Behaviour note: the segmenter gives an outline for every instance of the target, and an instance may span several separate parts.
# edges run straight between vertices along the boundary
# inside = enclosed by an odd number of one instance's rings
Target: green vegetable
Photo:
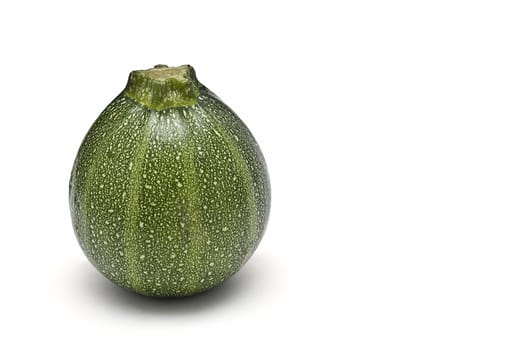
[[[257,247],[265,231],[270,208],[270,186],[264,158],[252,134],[239,118],[215,95],[197,80],[193,68],[189,66],[172,67],[157,66],[151,69],[131,72],[126,88],[104,110],[88,132],[77,154],[70,180],[70,206],[74,230],[81,247],[92,264],[104,275],[116,284],[144,295],[157,296],[186,296],[207,290],[220,284],[243,266]]]

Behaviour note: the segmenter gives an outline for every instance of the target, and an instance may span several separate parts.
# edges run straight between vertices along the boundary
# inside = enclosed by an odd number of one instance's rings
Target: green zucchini
[[[257,248],[266,228],[270,206],[270,184],[264,157],[252,134],[238,116],[213,93],[199,82],[191,66],[170,67],[159,65],[151,69],[131,72],[125,89],[106,107],[85,136],[74,163],[69,184],[69,198],[73,227],[80,246],[91,263],[105,276],[118,285],[144,295],[164,297],[177,297],[195,294],[219,285],[241,268]]]

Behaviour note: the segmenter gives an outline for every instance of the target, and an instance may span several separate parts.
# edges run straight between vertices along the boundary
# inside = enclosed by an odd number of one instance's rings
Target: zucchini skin
[[[76,237],[87,258],[103,275],[118,285],[147,296],[178,297],[199,293],[219,285],[241,268],[255,251],[265,232],[270,210],[270,182],[264,157],[254,137],[238,116],[207,88],[200,84],[195,104],[156,110],[152,109],[128,96],[124,91],[109,104],[90,129],[80,147],[72,169],[69,191],[71,214]]]

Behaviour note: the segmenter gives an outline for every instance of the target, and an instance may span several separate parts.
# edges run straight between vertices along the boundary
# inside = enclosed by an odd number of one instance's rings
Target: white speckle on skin
[[[113,213],[115,211],[113,209],[109,209],[108,211],[109,213]]]
[[[177,187],[182,187],[182,183],[178,181],[177,182]]]
[[[146,256],[142,254],[141,256],[140,254],[140,260],[143,260],[145,257]]]
[[[150,189],[153,187],[150,185],[146,184],[145,187],[146,189]]]
[[[209,263],[209,266],[214,266],[214,262],[210,262],[212,263]]]
[[[143,228],[144,227],[144,223],[140,221],[139,224],[140,228]]]
[[[226,231],[229,229],[227,227],[223,227],[222,230],[222,231]]]

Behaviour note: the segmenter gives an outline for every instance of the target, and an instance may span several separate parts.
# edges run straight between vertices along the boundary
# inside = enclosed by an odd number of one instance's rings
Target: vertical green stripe
[[[252,255],[253,251],[256,247],[255,243],[257,238],[256,209],[255,198],[255,191],[253,185],[254,180],[247,166],[246,160],[242,157],[241,153],[229,135],[227,131],[215,118],[212,113],[208,112],[204,107],[200,105],[201,110],[203,115],[205,115],[214,128],[218,132],[225,143],[234,160],[236,166],[240,173],[240,177],[242,180],[242,185],[246,193],[249,212],[247,215],[249,231],[248,238],[249,240],[248,245],[250,249],[247,253],[245,259],[248,259]]]
[[[199,290],[199,283],[202,273],[202,268],[201,253],[199,250],[203,245],[205,235],[205,231],[201,222],[200,205],[200,201],[198,197],[198,190],[195,183],[197,176],[194,156],[196,151],[197,141],[195,134],[189,132],[188,145],[183,156],[183,163],[186,170],[185,183],[185,187],[186,199],[189,206],[188,212],[190,225],[189,230],[189,245],[186,266],[190,267],[191,276],[185,282],[185,289],[189,291]],[[183,109],[185,116],[187,109]],[[189,121],[183,120],[187,123]]]
[[[122,127],[122,123],[115,122],[117,118],[122,116],[116,112],[123,102],[117,98],[103,111],[91,129],[91,134],[87,134],[85,142],[93,142],[93,148],[89,154],[82,154],[82,156],[90,157],[92,160],[87,167],[85,178],[82,189],[76,191],[83,194],[82,207],[83,230],[84,236],[81,242],[84,244],[88,258],[94,260],[95,256],[91,256],[91,247],[90,237],[91,230],[89,220],[89,212],[92,211],[89,204],[90,197],[89,194],[93,190],[92,185],[96,172],[99,167],[100,161],[108,147],[114,134]],[[107,127],[108,131],[103,133],[105,136],[101,138],[103,141],[97,144],[100,139],[97,133],[102,133],[103,127],[95,128],[97,122],[104,127]],[[88,152],[87,143],[82,152]],[[104,125],[104,118],[108,126]],[[81,157],[77,156],[78,160]]]
[[[132,288],[138,290],[142,290],[142,281],[140,277],[140,270],[138,265],[140,252],[138,250],[138,245],[137,228],[139,212],[139,203],[142,185],[142,176],[145,163],[145,156],[148,146],[152,127],[156,121],[156,116],[157,112],[151,110],[149,114],[144,117],[148,118],[143,129],[143,134],[137,149],[132,165],[129,188],[129,203],[124,235],[124,246],[126,250],[125,255],[127,262],[129,281]]]

